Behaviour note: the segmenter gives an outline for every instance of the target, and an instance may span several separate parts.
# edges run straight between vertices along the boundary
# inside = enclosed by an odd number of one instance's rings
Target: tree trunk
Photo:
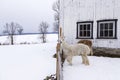
[[[44,33],[43,36],[43,43],[46,43],[46,38]]]
[[[14,42],[13,39],[13,35],[9,36],[11,37],[11,45],[15,44],[12,42]]]

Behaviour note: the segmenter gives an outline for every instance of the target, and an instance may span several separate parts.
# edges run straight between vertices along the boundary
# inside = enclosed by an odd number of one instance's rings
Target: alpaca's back
[[[73,56],[77,55],[86,54],[90,54],[90,50],[89,46],[86,45],[82,43],[69,45],[69,44],[64,41],[62,43],[62,48],[66,55],[75,55]]]
[[[72,53],[72,54],[77,55],[84,54],[82,53],[90,54],[90,49],[87,45],[80,43],[79,44],[71,45]]]
[[[90,50],[90,54],[93,55],[92,42],[93,41],[87,40],[81,40],[77,42],[78,44],[82,43],[89,46]]]

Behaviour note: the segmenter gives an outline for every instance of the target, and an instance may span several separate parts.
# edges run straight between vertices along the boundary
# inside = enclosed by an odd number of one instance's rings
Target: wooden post
[[[62,67],[61,63],[61,59],[60,52],[57,53],[57,57],[56,70],[56,74],[57,80],[63,80]]]
[[[58,53],[56,55],[57,60],[56,63],[57,61],[56,66],[56,76],[57,80],[60,80],[59,76],[60,78],[59,73],[59,64]]]
[[[63,80],[62,67],[61,62],[62,64],[61,60],[62,62],[61,57],[63,57],[59,55],[61,54],[59,50],[56,54],[57,61],[56,62],[56,76],[57,80]],[[60,43],[60,37],[62,37],[62,28],[60,26],[59,31],[59,39],[58,39]]]

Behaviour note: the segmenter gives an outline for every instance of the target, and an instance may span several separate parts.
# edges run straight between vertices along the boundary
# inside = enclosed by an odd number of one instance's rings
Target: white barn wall
[[[118,13],[120,12],[116,12],[116,8],[117,10],[116,6],[118,6],[113,4],[116,4],[112,2],[116,0],[95,0],[94,6],[95,4],[96,8],[95,6],[95,12],[96,16],[95,14],[94,24],[93,28],[94,28],[94,36],[93,35],[94,38],[93,43],[94,41],[94,46],[99,47],[105,47],[116,48],[120,48],[119,44],[118,46],[119,41],[119,33],[117,33],[117,37],[118,39],[96,39],[97,33],[97,31],[96,32],[95,30],[97,30],[97,26],[96,20],[109,19],[118,19],[118,24],[119,22],[119,18],[120,20],[119,16],[118,16],[114,13]],[[118,27],[117,30],[118,28],[117,32],[120,32],[118,31],[119,29]]]
[[[76,23],[80,21],[94,21],[93,26],[93,39],[91,39],[93,42],[93,46],[98,47],[103,47],[116,48],[120,48],[120,44],[119,46],[120,40],[120,26],[119,28],[120,24],[120,0],[61,0],[61,4],[60,21],[61,27],[63,27],[64,35],[67,42],[71,43],[75,43],[79,40],[81,39],[76,39],[76,31],[77,25]],[[117,39],[96,39],[97,37],[97,20],[102,20],[104,19],[118,19],[117,26]]]
[[[119,46],[120,40],[120,34],[119,36],[120,32],[120,28],[119,27],[120,23],[119,19],[120,19],[119,13],[120,15],[119,9],[120,11],[120,7],[117,6],[119,6],[118,1],[119,1],[120,4],[120,1],[118,0],[100,0],[96,0],[96,20],[107,19],[118,19],[117,26],[117,38],[119,39],[96,39],[96,38],[94,35],[94,46],[99,47],[103,47],[116,48],[120,48],[120,44]],[[94,30],[98,30],[95,28],[97,27],[97,23],[95,23],[94,28]],[[97,32],[97,31],[94,31],[94,33],[96,36]],[[115,3],[113,2],[115,1]],[[95,20],[94,22],[96,22]],[[103,5],[104,4],[106,5]]]

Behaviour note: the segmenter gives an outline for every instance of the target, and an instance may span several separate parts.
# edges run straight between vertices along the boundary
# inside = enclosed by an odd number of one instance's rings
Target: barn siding
[[[94,21],[93,26],[93,39],[91,39],[93,42],[93,46],[97,47],[101,47],[116,48],[120,48],[120,45],[117,43],[120,43],[120,26],[119,28],[120,24],[120,0],[60,0],[60,26],[63,27],[64,35],[67,42],[71,43],[75,43],[79,40],[81,39],[76,39],[76,31],[77,25],[76,23],[80,21]],[[104,19],[118,19],[117,24],[117,39],[96,39],[97,37],[97,20],[102,20]]]

